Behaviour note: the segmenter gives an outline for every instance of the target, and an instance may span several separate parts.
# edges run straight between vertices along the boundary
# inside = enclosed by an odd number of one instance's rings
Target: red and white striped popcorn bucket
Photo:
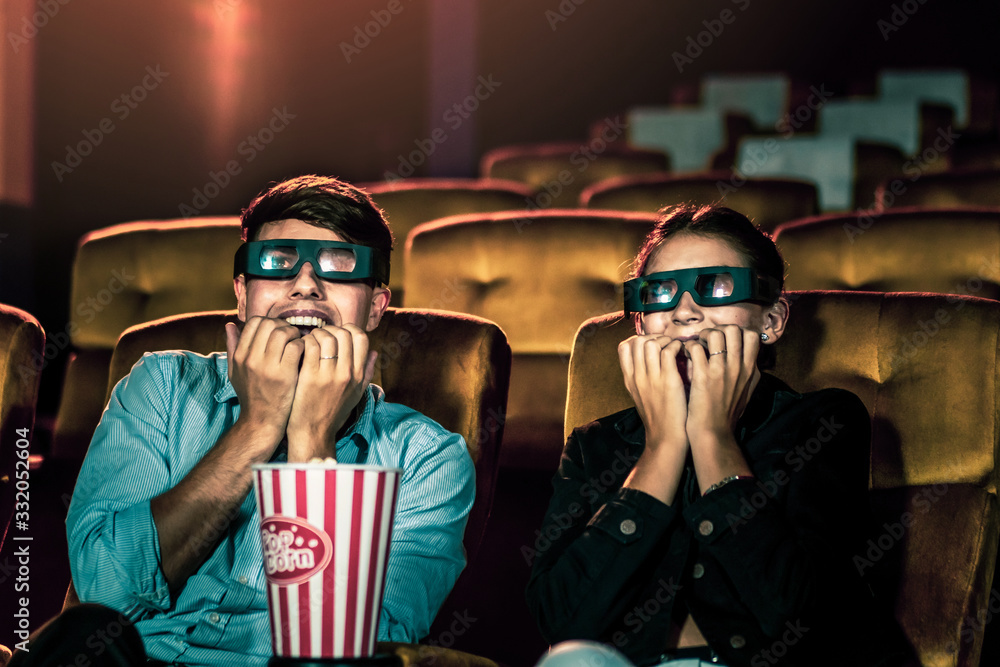
[[[274,656],[290,658],[357,658],[373,656],[374,652],[401,469],[330,463],[283,463],[254,465],[255,489],[261,521],[261,535]]]

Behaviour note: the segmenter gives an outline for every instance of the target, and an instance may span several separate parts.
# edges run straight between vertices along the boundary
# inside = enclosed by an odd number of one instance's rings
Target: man
[[[426,634],[437,611],[464,566],[462,536],[474,495],[473,466],[463,439],[413,410],[386,402],[381,388],[371,384],[377,352],[369,350],[367,333],[376,328],[391,298],[386,286],[392,237],[385,219],[366,194],[333,178],[304,176],[275,185],[256,198],[242,215],[244,245],[237,254],[234,283],[241,326],[227,325],[227,352],[204,356],[184,351],[147,354],[115,388],[81,471],[67,518],[73,580],[80,599],[116,609],[135,623],[151,660],[201,665],[265,664],[271,649],[257,511],[252,489],[251,465],[271,461],[301,462],[333,456],[340,462],[387,465],[403,468],[378,633],[379,640],[415,642]]]

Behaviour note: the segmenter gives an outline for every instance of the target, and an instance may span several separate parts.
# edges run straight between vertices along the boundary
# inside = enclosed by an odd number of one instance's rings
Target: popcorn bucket
[[[255,489],[261,521],[261,535],[274,656],[282,658],[307,659],[367,658],[373,657],[401,469],[331,463],[263,464],[253,466]]]

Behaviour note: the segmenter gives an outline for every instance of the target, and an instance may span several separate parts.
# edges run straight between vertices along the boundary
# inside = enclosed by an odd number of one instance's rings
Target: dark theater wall
[[[121,0],[64,3],[30,42],[37,51],[35,205],[30,214],[32,252],[26,302],[51,333],[66,330],[70,267],[76,240],[89,230],[128,220],[237,212],[267,181],[314,170],[358,181],[379,179],[398,168],[439,127],[451,142],[434,148],[442,152],[415,165],[414,174],[471,176],[482,151],[507,143],[584,139],[589,124],[619,115],[631,106],[696,100],[698,78],[707,72],[785,70],[805,85],[824,85],[840,94],[872,88],[876,69],[885,66],[961,66],[996,76],[996,28],[1000,25],[998,3],[925,1],[808,3],[797,0],[633,0],[427,0],[179,0],[133,3]],[[43,409],[53,407],[65,354],[52,361],[43,380]]]

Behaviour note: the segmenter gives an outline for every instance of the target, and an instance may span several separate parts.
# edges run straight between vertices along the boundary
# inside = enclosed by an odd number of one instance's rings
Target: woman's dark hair
[[[388,259],[393,246],[393,236],[382,212],[365,192],[335,178],[312,175],[304,175],[272,185],[256,197],[243,212],[241,218],[243,241],[256,240],[264,224],[287,219],[296,219],[332,230],[344,238],[346,242],[373,247],[383,252]]]
[[[669,239],[680,234],[690,234],[711,238],[717,238],[725,242],[744,259],[749,267],[754,269],[760,274],[774,278],[782,289],[784,283],[785,263],[770,236],[760,230],[744,215],[731,209],[713,205],[697,206],[689,204],[681,204],[660,209],[661,217],[647,236],[632,265],[631,278],[642,276],[646,266],[653,255]]]
[[[772,238],[753,224],[745,215],[728,208],[712,205],[696,206],[689,203],[665,207],[660,210],[661,217],[647,236],[633,263],[630,278],[642,276],[647,264],[654,254],[668,239],[681,234],[692,234],[708,238],[716,238],[725,242],[746,261],[747,265],[763,275],[771,277],[778,281],[779,295],[775,302],[780,299],[784,284],[785,264]],[[757,357],[757,365],[762,370],[773,369],[775,362],[775,350],[773,345],[761,345]]]

